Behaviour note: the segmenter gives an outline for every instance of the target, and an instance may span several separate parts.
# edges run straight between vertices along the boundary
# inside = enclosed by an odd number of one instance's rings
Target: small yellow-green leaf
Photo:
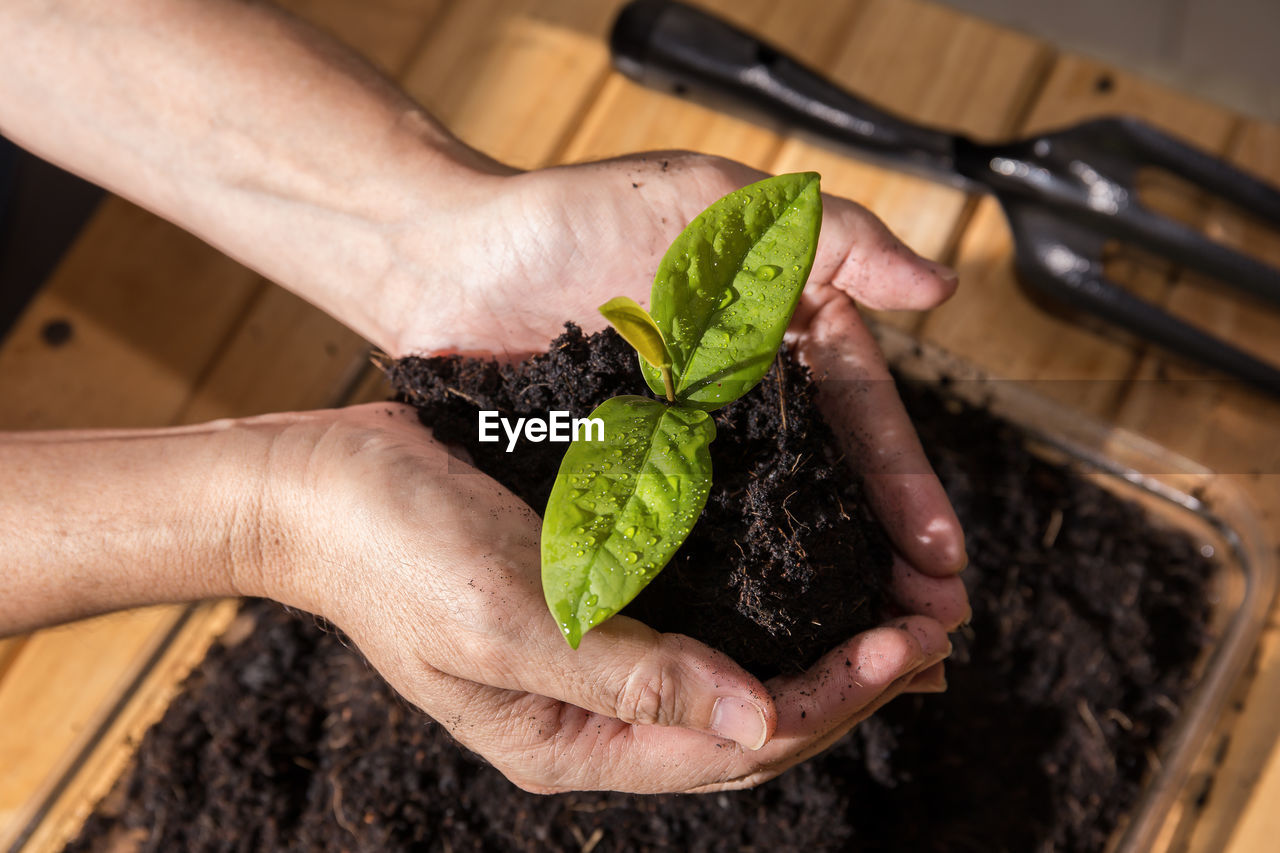
[[[577,649],[581,636],[625,606],[660,572],[686,538],[706,503],[712,471],[708,446],[715,437],[715,423],[705,411],[665,404],[639,395],[610,398],[590,415],[604,421],[604,441],[574,441],[565,455],[544,514],[541,541],[542,586],[547,603],[569,645]]]
[[[601,314],[608,320],[624,339],[634,347],[643,359],[655,368],[660,369],[671,365],[671,359],[661,332],[651,316],[634,300],[624,295],[611,299],[599,307]]]

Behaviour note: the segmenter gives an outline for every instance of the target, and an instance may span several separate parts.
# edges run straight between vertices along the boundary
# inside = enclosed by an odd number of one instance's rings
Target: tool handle
[[[853,95],[764,42],[707,13],[672,0],[633,0],[619,13],[610,38],[615,66],[636,81],[722,106],[725,100],[750,112],[813,132],[831,141],[849,145],[888,163],[949,181],[957,179],[953,165],[955,136],[903,120]]]

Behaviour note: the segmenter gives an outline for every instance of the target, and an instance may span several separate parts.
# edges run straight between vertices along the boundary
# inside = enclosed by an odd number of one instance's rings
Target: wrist
[[[419,176],[404,183],[416,189],[402,199],[392,220],[378,228],[377,264],[361,279],[368,284],[346,293],[340,319],[384,351],[394,356],[467,350],[476,316],[486,314],[488,307],[479,291],[491,275],[487,267],[492,256],[500,255],[506,235],[501,232],[501,207],[509,203],[514,177],[497,163],[488,168],[484,157],[457,142],[459,149],[444,153],[436,149],[421,155],[435,164],[406,169],[406,174]]]
[[[262,433],[242,430],[229,421],[176,429],[83,431],[7,434],[0,437],[0,495],[0,576],[5,579],[6,595],[0,597],[0,635],[126,607],[191,600],[236,593],[232,560],[253,549],[263,483],[261,474],[269,443]]]
[[[236,429],[264,445],[248,476],[260,483],[254,500],[246,504],[225,538],[235,546],[228,552],[228,582],[236,594],[271,598],[289,606],[334,619],[334,604],[359,597],[364,576],[352,568],[370,562],[369,548],[378,546],[381,497],[413,480],[406,468],[396,472],[390,483],[386,469],[369,463],[393,437],[389,431],[396,408],[384,403],[352,408],[266,415],[236,422]],[[414,417],[410,426],[415,442],[431,443]],[[242,500],[248,490],[237,487]]]
[[[384,351],[399,352],[403,342],[413,343],[407,317],[429,305],[432,315],[460,304],[459,282],[467,277],[467,262],[458,253],[481,233],[478,211],[503,182],[501,167],[451,137],[417,109],[407,107],[400,114],[383,116],[388,125],[376,150],[330,175],[301,175],[296,186],[262,190],[287,196],[288,245],[264,239],[280,219],[277,211],[261,223],[263,232],[243,234],[245,244],[258,243],[249,253],[237,253],[264,274],[321,309]],[[287,177],[273,176],[272,181],[287,181]]]
[[[315,578],[315,565],[306,555],[315,501],[311,480],[314,476],[315,449],[333,423],[328,412],[301,412],[264,415],[227,422],[221,466],[210,479],[208,504],[215,506],[222,525],[221,537],[225,547],[218,557],[224,594],[270,598],[291,606],[318,613],[314,591],[321,585]]]
[[[261,497],[253,526],[231,537],[241,545],[230,575],[237,594],[268,597],[295,608],[324,616],[355,635],[371,613],[378,612],[392,577],[441,558],[443,542],[453,541],[472,517],[468,502],[459,496],[458,487],[475,479],[449,467],[458,464],[422,427],[411,407],[383,403],[333,410],[268,416],[242,423],[245,429],[262,429],[269,437],[269,451],[263,456]]]

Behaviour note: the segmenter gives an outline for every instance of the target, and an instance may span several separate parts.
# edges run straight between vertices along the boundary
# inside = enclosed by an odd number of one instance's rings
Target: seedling
[[[626,296],[612,299],[599,310],[638,353],[640,368],[649,387],[660,399],[623,395],[604,402],[590,416],[604,421],[604,441],[574,441],[565,455],[546,508],[541,539],[542,582],[547,604],[571,647],[577,648],[583,634],[623,608],[662,570],[686,538],[706,504],[712,471],[709,447],[716,434],[711,412],[742,396],[760,381],[774,360],[813,264],[822,214],[818,174],[802,173],[773,177],[728,194],[705,210],[673,242],[659,265],[651,292],[651,314]]]

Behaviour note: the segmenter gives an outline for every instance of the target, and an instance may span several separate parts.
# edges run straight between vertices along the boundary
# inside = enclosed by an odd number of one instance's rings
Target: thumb
[[[941,304],[956,291],[958,275],[946,266],[920,256],[895,236],[877,217],[861,206],[846,199],[824,195],[824,220],[811,281],[831,284],[859,303],[876,310],[926,310]]]
[[[764,746],[776,727],[777,713],[766,687],[725,654],[682,634],[659,634],[636,620],[615,617],[608,630],[587,651],[579,665],[601,676],[596,697],[604,713],[630,723],[676,726],[704,731],[715,736],[734,741],[753,751]]]
[[[632,724],[680,727],[731,740],[753,751],[762,747],[772,735],[777,723],[777,711],[766,687],[726,655],[682,634],[660,634],[638,621],[619,614],[586,635],[576,651],[568,647],[557,633],[549,631],[551,642],[546,642],[541,633],[505,650],[500,664],[484,674],[472,671],[462,676],[493,685],[546,696]]]

